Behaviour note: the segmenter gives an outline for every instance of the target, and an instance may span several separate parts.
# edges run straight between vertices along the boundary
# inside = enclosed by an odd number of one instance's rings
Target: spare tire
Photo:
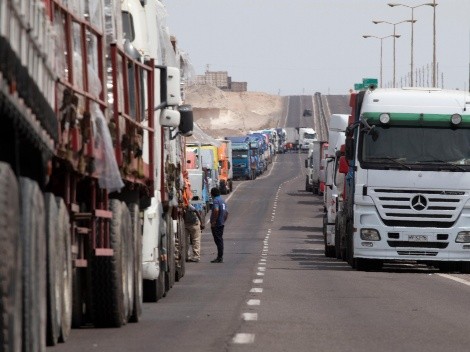
[[[12,352],[21,350],[22,337],[22,298],[21,294],[22,290],[22,283],[21,279],[22,269],[22,247],[19,227],[20,221],[20,207],[18,183],[13,172],[8,164],[0,162],[0,225],[2,229],[0,232],[0,247],[1,251],[0,260],[0,305],[0,350]]]

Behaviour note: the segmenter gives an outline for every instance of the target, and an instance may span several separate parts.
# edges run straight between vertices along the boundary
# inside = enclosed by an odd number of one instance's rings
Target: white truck
[[[310,143],[317,141],[317,135],[316,131],[312,128],[308,128],[302,127],[298,129],[298,146],[301,151],[306,152],[308,151]]]
[[[305,161],[305,167],[307,170],[305,185],[305,190],[308,192],[313,192],[313,194],[318,194],[320,186],[320,174],[321,154],[322,144],[325,142],[319,141],[314,141],[309,144],[309,147],[307,157]]]
[[[325,247],[325,255],[328,257],[335,257],[340,258],[339,243],[339,234],[335,235],[335,226],[337,214],[342,204],[342,200],[344,187],[344,175],[340,174],[338,169],[341,150],[341,146],[345,143],[345,131],[348,124],[349,115],[343,114],[332,114],[329,120],[328,137],[328,148],[325,154],[324,165],[325,184],[324,197],[323,231]]]
[[[352,123],[347,127],[345,156],[340,158],[340,172],[347,174],[345,198],[339,224],[341,235],[344,239],[346,255],[349,263],[358,270],[378,269],[387,261],[414,261],[432,265],[442,270],[457,269],[466,273],[470,271],[470,96],[467,92],[425,88],[381,89],[369,89],[352,95]]]

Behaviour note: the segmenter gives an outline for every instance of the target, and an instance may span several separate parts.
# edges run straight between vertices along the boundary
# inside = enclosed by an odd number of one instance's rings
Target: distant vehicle
[[[323,146],[326,142],[322,141],[315,141],[311,143],[310,142],[307,158],[305,161],[305,166],[307,169],[305,188],[306,191],[313,192],[313,194],[319,194],[320,188],[320,174],[322,154],[322,150]]]
[[[312,110],[310,109],[305,109],[303,113],[304,118],[305,117],[308,116],[312,116]]]
[[[218,148],[218,154],[220,174],[219,177],[219,187],[221,194],[225,194],[230,193],[233,189],[233,184],[232,180],[233,178],[232,157],[232,147],[231,149],[232,142],[229,140],[220,140],[221,144]]]
[[[309,148],[309,144],[315,141],[318,141],[316,131],[312,128],[306,128],[302,127],[298,129],[298,142],[299,148],[303,151],[307,152]]]
[[[232,136],[230,137],[225,137],[225,139],[231,141],[233,173],[233,179],[245,179],[247,180],[256,178],[256,173],[250,169],[250,157],[254,154],[250,149],[249,141],[249,137],[245,136]]]

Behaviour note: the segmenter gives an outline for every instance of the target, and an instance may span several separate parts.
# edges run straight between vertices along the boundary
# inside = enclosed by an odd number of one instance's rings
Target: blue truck
[[[233,171],[233,179],[252,179],[256,178],[256,169],[252,169],[250,163],[252,163],[255,156],[253,151],[250,147],[250,138],[246,136],[235,136],[231,137],[225,137],[225,139],[231,141]]]
[[[248,134],[250,144],[250,148],[253,152],[254,158],[256,161],[256,174],[261,175],[267,168],[267,164],[268,162],[266,156],[267,146],[264,135],[259,133]]]

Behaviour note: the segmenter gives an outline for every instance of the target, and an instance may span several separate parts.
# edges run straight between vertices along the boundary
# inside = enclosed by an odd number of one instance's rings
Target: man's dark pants
[[[224,247],[223,238],[224,226],[217,226],[215,227],[211,227],[211,231],[214,239],[214,241],[217,247],[217,251],[218,253],[217,258],[221,259],[222,258],[223,258]]]

